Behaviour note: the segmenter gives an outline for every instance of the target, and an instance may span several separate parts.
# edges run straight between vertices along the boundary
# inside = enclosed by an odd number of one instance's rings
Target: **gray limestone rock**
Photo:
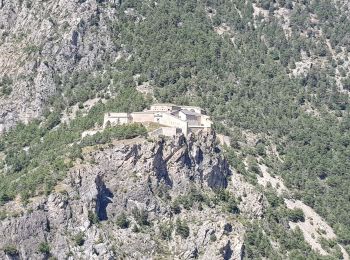
[[[116,12],[118,8],[114,0],[102,2],[93,0],[82,1],[78,0],[71,1],[67,0],[25,1],[2,0],[0,6],[0,80],[6,75],[13,81],[12,86],[13,92],[8,96],[0,96],[0,132],[6,130],[15,125],[18,121],[27,122],[41,115],[45,105],[50,97],[55,94],[58,86],[55,78],[62,77],[68,73],[93,70],[107,59],[115,59],[118,51],[114,46],[108,24],[112,23],[117,17]]]
[[[127,142],[119,141],[111,145],[89,150],[84,153],[84,160],[70,169],[65,180],[57,186],[51,195],[33,200],[23,211],[22,216],[8,218],[0,222],[0,249],[10,245],[15,246],[21,259],[43,259],[48,256],[39,250],[40,244],[47,243],[50,247],[50,254],[58,259],[118,259],[122,257],[130,259],[153,259],[160,256],[175,259],[242,259],[244,228],[234,217],[226,214],[219,207],[194,205],[191,210],[183,208],[177,213],[172,210],[172,203],[180,195],[185,196],[195,187],[204,194],[210,194],[219,188],[230,188],[228,177],[232,174],[225,159],[216,144],[214,133],[203,132],[186,138],[179,136],[173,138],[151,141],[139,138]],[[182,237],[176,232],[177,219],[187,224],[190,232],[187,238]],[[128,221],[121,227],[120,217],[124,213]],[[4,251],[0,250],[0,259],[5,259]]]

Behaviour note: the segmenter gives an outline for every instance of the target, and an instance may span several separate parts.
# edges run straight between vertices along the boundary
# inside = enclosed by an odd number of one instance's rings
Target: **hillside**
[[[84,149],[81,160],[69,171],[67,179],[55,186],[54,191],[48,198],[38,197],[27,205],[25,209],[13,202],[10,207],[21,217],[4,220],[0,226],[2,235],[0,244],[2,248],[15,247],[19,254],[35,259],[51,255],[61,259],[71,258],[96,259],[142,258],[145,254],[151,257],[176,257],[185,258],[201,256],[202,259],[216,258],[222,255],[234,255],[236,259],[243,254],[243,242],[244,230],[241,224],[235,219],[234,211],[239,209],[231,203],[237,203],[231,192],[215,193],[214,189],[224,188],[228,187],[228,178],[232,174],[226,162],[219,153],[214,154],[215,146],[215,136],[202,134],[186,141],[183,136],[169,140],[158,139],[151,141],[141,138],[113,142],[110,146],[90,147]],[[49,249],[49,253],[39,249],[45,244]],[[231,214],[231,218],[225,218],[225,214]],[[10,240],[5,234],[11,234]],[[0,254],[1,258],[5,257],[4,253]],[[16,227],[22,232],[17,232]]]
[[[349,102],[350,80],[349,66],[350,36],[349,2],[345,1],[305,0],[247,1],[117,1],[111,0],[61,1],[14,1],[2,0],[0,6],[0,129],[3,133],[0,140],[0,172],[3,177],[0,187],[0,201],[5,221],[18,221],[5,210],[14,202],[32,206],[33,198],[51,196],[57,184],[65,181],[77,161],[86,161],[81,151],[88,145],[104,144],[145,134],[145,130],[134,126],[113,130],[89,139],[81,140],[81,132],[102,125],[103,113],[110,111],[119,112],[143,111],[152,101],[202,106],[215,122],[215,132],[230,136],[231,145],[222,151],[232,170],[232,183],[239,178],[255,192],[263,194],[265,211],[261,217],[253,217],[245,212],[235,224],[243,240],[241,257],[251,259],[267,258],[272,259],[346,259],[346,250],[350,253],[350,195],[348,187],[350,183],[350,125]],[[228,190],[238,199],[239,187]],[[290,212],[294,204],[300,208],[298,212]],[[315,237],[306,236],[304,226]],[[315,227],[322,225],[327,232]],[[220,215],[213,208],[211,214]]]

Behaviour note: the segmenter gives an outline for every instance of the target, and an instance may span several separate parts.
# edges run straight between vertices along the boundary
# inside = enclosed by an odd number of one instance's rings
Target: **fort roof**
[[[200,107],[196,106],[179,106],[183,109],[191,109],[191,108],[195,109],[204,110]]]
[[[107,113],[109,117],[128,117],[129,115],[129,113]]]
[[[147,114],[147,115],[151,114],[155,114],[155,111],[151,111],[147,110],[146,111],[138,112],[133,112],[130,114]]]
[[[157,103],[155,104],[150,105],[153,106],[179,106],[171,103]]]
[[[185,106],[181,105],[180,107],[186,109],[186,108],[189,109],[193,108],[198,109],[203,109],[201,107],[195,106]]]
[[[186,110],[188,109],[184,109],[179,111],[187,115],[200,116],[202,115],[200,114],[192,111]]]

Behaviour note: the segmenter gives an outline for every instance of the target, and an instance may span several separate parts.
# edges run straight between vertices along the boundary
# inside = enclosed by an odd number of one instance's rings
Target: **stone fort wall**
[[[109,121],[113,125],[118,125],[130,123],[136,123],[155,122],[167,127],[180,129],[184,135],[188,134],[190,130],[197,131],[197,128],[203,129],[210,128],[212,123],[209,116],[205,115],[203,110],[199,107],[185,106],[178,106],[171,104],[155,104],[151,106],[151,110],[141,112],[125,113],[105,113],[103,128],[104,126],[104,129]],[[186,110],[197,113],[192,115],[191,113],[179,110],[180,109]],[[164,131],[168,131],[166,128]]]
[[[156,113],[152,112],[134,112],[136,113],[131,113],[132,122],[137,122],[141,123],[144,122],[155,122],[155,118],[154,114]]]
[[[163,113],[159,119],[158,123],[165,125],[173,127],[177,127],[182,129],[183,134],[186,135],[188,134],[188,124],[186,121],[182,121],[182,120],[174,116],[169,114]]]

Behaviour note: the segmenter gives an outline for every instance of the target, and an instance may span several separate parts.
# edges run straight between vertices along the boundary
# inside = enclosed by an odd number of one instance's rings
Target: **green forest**
[[[327,51],[323,54],[331,61],[328,67],[311,69],[307,75],[298,77],[290,77],[290,70],[300,58],[301,49],[313,55],[322,56],[321,45],[307,38],[300,37],[299,31],[307,28],[304,12],[313,10],[321,19],[327,19],[334,27],[327,26],[327,34],[323,40],[331,39],[334,48],[349,47],[348,34],[344,26],[350,23],[349,19],[343,16],[339,17],[335,8],[329,8],[329,3],[325,1],[303,1],[306,10],[295,8],[292,12],[293,26],[291,39],[287,40],[281,28],[275,20],[258,22],[256,28],[251,24],[253,13],[251,2],[245,3],[239,1],[225,2],[209,1],[204,5],[199,5],[194,1],[162,1],[155,7],[132,2],[124,2],[123,8],[134,8],[148,19],[136,24],[127,16],[112,28],[121,35],[116,44],[129,46],[131,53],[135,54],[131,62],[120,61],[116,66],[153,82],[156,87],[156,96],[160,101],[199,105],[208,109],[218,125],[223,126],[236,137],[231,129],[241,129],[265,134],[270,142],[277,144],[279,153],[284,156],[284,162],[274,166],[274,173],[283,177],[285,184],[295,192],[295,197],[300,198],[328,220],[338,233],[340,242],[350,244],[350,191],[348,187],[350,180],[350,131],[349,96],[336,90],[335,80],[331,76],[335,69],[332,58]],[[235,33],[234,45],[228,38],[217,36],[212,27],[223,23],[228,24]],[[322,114],[316,117],[305,112],[301,107],[306,103],[310,104]],[[206,5],[216,10],[215,18],[208,20]],[[288,5],[287,1],[279,1],[279,5]],[[261,5],[271,12],[271,7]],[[263,34],[265,41],[260,40]],[[337,23],[341,18],[342,24]]]
[[[113,61],[106,57],[105,64],[93,71],[69,74],[55,79],[59,90],[49,103],[44,118],[26,125],[20,124],[1,139],[0,149],[6,156],[1,168],[7,173],[0,184],[0,204],[13,199],[19,192],[23,201],[39,193],[49,194],[56,182],[63,178],[75,158],[79,158],[83,146],[99,143],[105,143],[114,138],[129,138],[146,132],[139,125],[79,142],[82,132],[102,123],[104,111],[140,111],[152,103],[152,98],[139,94],[134,86],[148,81],[154,88],[156,101],[202,106],[214,119],[216,131],[230,135],[233,142],[242,140],[242,132],[247,131],[264,136],[260,146],[252,147],[251,155],[261,154],[274,174],[282,177],[286,186],[293,192],[293,198],[299,199],[316,210],[335,230],[339,241],[350,253],[350,120],[349,93],[339,91],[335,77],[337,71],[342,72],[342,64],[349,61],[335,58],[326,46],[327,41],[337,53],[350,51],[350,19],[330,2],[325,0],[305,0],[295,3],[289,0],[263,1],[204,1],[186,0],[149,2],[126,0],[117,6],[118,22],[109,23],[109,30],[113,33],[115,48],[130,53],[130,58]],[[247,235],[246,256],[251,259],[266,257],[270,259],[280,259],[285,252],[291,252],[292,259],[321,259],[305,243],[300,231],[289,231],[284,227],[292,215],[273,192],[265,191],[270,207],[265,219],[252,224]],[[105,105],[101,101],[91,109],[87,115],[80,115],[68,124],[60,124],[61,114],[66,108],[97,96],[109,99]],[[242,169],[241,147],[229,147],[232,166],[254,183],[254,172]],[[316,57],[323,60],[322,66],[316,63],[305,74],[295,75],[291,72],[302,59],[303,52],[311,59]],[[291,11],[290,37],[286,35],[274,12],[281,8]],[[263,149],[274,144],[283,161],[268,159]],[[253,4],[267,11],[269,17],[254,16]],[[231,33],[219,35],[214,29],[223,24],[229,25]],[[269,237],[278,240],[283,247],[278,250],[272,248]],[[350,90],[349,78],[344,71],[342,80],[345,90]],[[4,79],[0,84],[4,96],[9,91],[8,82]],[[316,15],[321,21],[317,24],[310,22],[309,13]],[[305,110],[307,106],[317,111],[316,115]],[[339,259],[339,248],[333,257],[323,259]],[[320,29],[324,33],[319,38],[314,34]],[[124,10],[135,9],[135,14],[130,15]],[[111,98],[107,89],[115,96]]]

